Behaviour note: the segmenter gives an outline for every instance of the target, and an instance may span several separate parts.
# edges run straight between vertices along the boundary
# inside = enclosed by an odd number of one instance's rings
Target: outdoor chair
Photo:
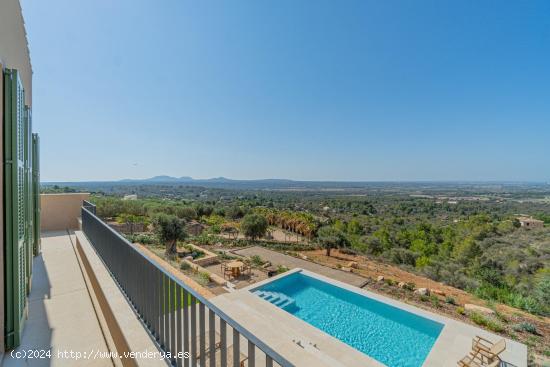
[[[224,279],[228,278],[229,279],[230,279],[232,275],[232,271],[231,269],[227,267],[225,263],[220,263],[221,269]]]
[[[459,367],[499,367],[501,361],[498,359],[490,363],[484,363],[482,358],[483,357],[479,355],[479,353],[470,352],[470,354],[464,357],[457,363]]]
[[[204,337],[205,337],[205,356],[209,356],[209,355],[211,348],[210,343],[210,339],[208,333],[206,333]],[[200,335],[196,335],[196,340],[195,342],[197,347],[197,351],[196,360],[198,360],[201,358],[200,345]],[[219,349],[221,345],[221,340],[220,342],[221,337],[219,333],[215,331],[215,341],[214,350],[215,350]]]
[[[506,343],[504,339],[499,340],[498,342],[494,343],[486,339],[479,336],[476,336],[472,341],[472,350],[477,353],[482,357],[482,361],[486,361],[487,363],[491,363],[496,360],[496,361],[500,361],[499,355],[506,350]]]

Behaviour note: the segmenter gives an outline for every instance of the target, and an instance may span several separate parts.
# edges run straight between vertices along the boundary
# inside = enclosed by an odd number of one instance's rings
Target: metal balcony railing
[[[289,367],[293,365],[229,316],[190,287],[164,270],[160,265],[137,250],[130,242],[95,215],[95,207],[92,203],[85,201],[82,207],[82,230],[139,316],[143,324],[155,339],[162,350],[171,356],[170,363],[175,366],[211,366],[255,367],[257,359],[263,361],[260,353],[265,354],[265,367],[271,367],[275,363],[283,367]],[[241,353],[241,336],[246,340],[247,356]],[[232,346],[228,347],[227,335],[228,331],[232,336]]]
[[[96,213],[96,206],[92,203],[86,200],[84,200],[82,206],[84,208],[91,212],[91,213],[95,215]]]

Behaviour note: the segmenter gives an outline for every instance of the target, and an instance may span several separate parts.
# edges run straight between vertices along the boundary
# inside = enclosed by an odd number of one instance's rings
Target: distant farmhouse
[[[521,226],[522,227],[526,229],[541,228],[545,227],[544,226],[544,221],[540,220],[527,216],[520,216],[517,218]]]

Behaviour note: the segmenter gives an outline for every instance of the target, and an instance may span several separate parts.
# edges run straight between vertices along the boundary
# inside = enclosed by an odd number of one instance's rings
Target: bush
[[[536,327],[534,324],[527,322],[523,322],[513,326],[513,330],[518,331],[523,331],[536,335],[538,335],[538,332]]]
[[[462,307],[457,307],[456,312],[461,315],[465,315],[465,309]]]
[[[548,314],[548,310],[539,302],[533,297],[529,296],[525,296],[512,290],[509,288],[504,286],[498,287],[485,283],[473,290],[475,295],[483,299],[501,302],[516,308],[518,308],[533,314],[540,315],[544,315]]]
[[[429,298],[431,302],[433,307],[438,308],[440,307],[440,302],[438,297],[434,295],[430,295]]]
[[[478,325],[483,326],[494,332],[500,332],[504,330],[504,326],[498,322],[481,314],[476,312],[472,312],[470,315],[470,319],[475,323]]]
[[[251,262],[253,266],[257,266],[257,267],[261,266],[265,263],[261,257],[257,255],[254,255],[250,257]]]
[[[205,286],[209,284],[210,280],[210,275],[208,272],[202,271],[198,273],[198,283],[201,285]]]
[[[149,245],[158,243],[158,240],[156,236],[152,234],[129,234],[124,236],[131,242],[134,243],[140,243],[145,245]]]
[[[449,296],[448,295],[445,299],[445,302],[448,304],[455,305],[457,304],[455,299],[453,297]]]
[[[392,262],[396,264],[402,264],[406,265],[415,266],[416,262],[417,255],[416,255],[411,251],[403,248],[397,247],[399,248],[392,248],[389,253],[389,257]]]
[[[425,295],[421,295],[420,298],[420,299],[422,302],[426,302],[429,301],[430,298],[429,297]]]
[[[282,265],[278,265],[277,270],[277,274],[281,274],[286,272],[290,269],[288,268],[287,267]]]
[[[231,255],[226,252],[222,251],[217,251],[218,258],[221,260],[233,260],[237,258],[237,256]]]
[[[416,287],[415,283],[411,282],[407,282],[403,287],[403,289],[411,291],[414,291]]]
[[[184,271],[187,271],[191,269],[191,265],[187,262],[186,261],[182,261],[180,264],[180,269]]]

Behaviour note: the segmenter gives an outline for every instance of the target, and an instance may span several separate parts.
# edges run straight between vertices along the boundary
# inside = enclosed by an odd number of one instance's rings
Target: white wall
[[[20,0],[0,0],[0,62],[4,68],[17,69],[19,70],[25,91],[25,100],[27,105],[32,106],[32,69],[24,22],[19,1]]]
[[[0,71],[4,68],[18,69],[20,74],[25,91],[26,104],[32,107],[32,70],[25,28],[20,5],[19,0],[0,0]],[[4,228],[0,224],[0,361],[2,360],[1,355],[4,350],[4,262],[3,256],[4,250]],[[0,73],[0,120],[3,124],[3,92],[2,73]],[[0,129],[0,159],[3,163],[3,125]],[[0,192],[0,223],[3,223],[3,196]],[[3,173],[0,169],[0,181],[3,190]]]

